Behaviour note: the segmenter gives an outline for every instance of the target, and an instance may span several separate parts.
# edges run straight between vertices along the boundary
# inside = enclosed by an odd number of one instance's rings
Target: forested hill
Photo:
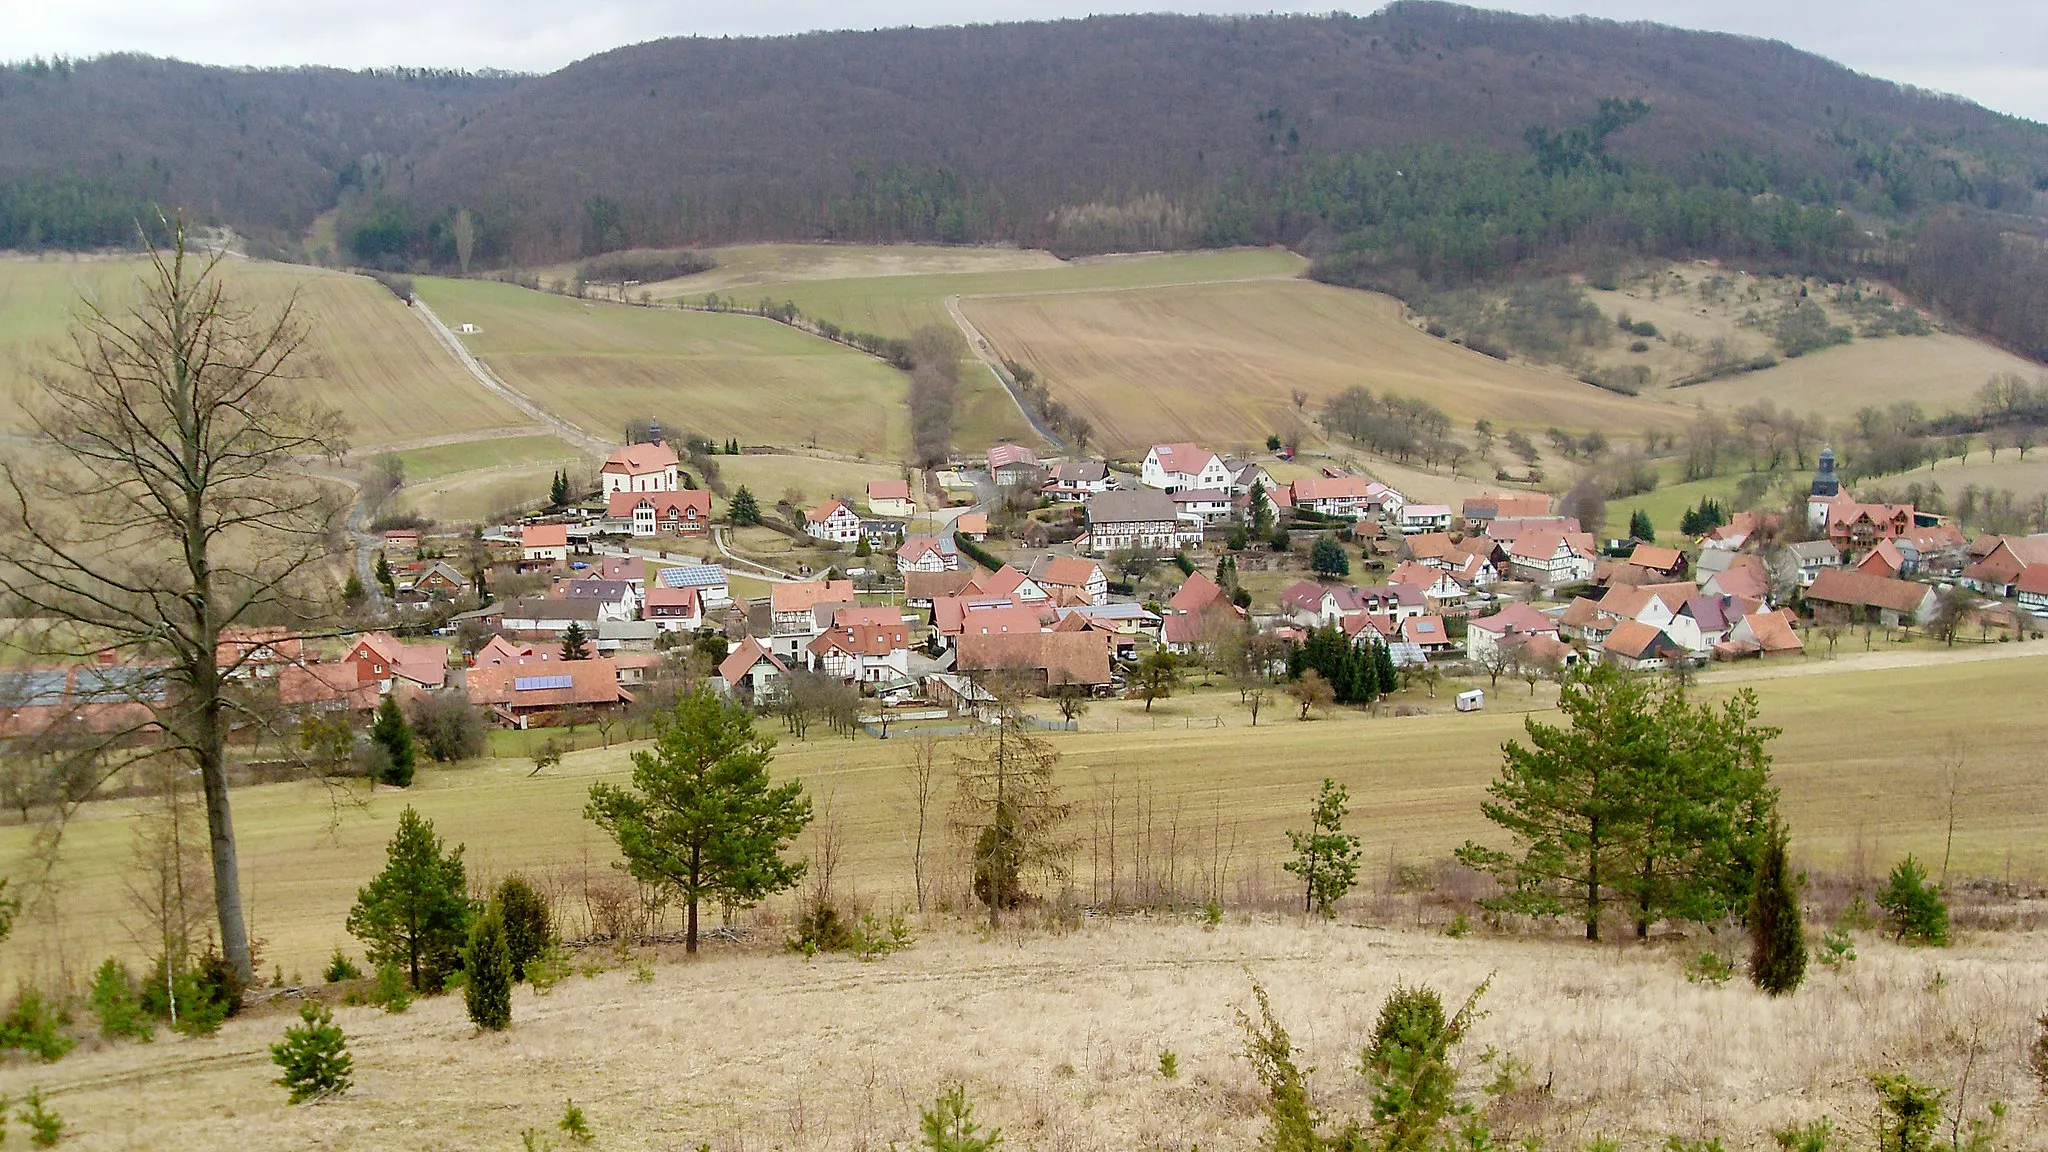
[[[460,200],[482,205],[505,225],[498,239],[518,259],[602,246],[789,235],[1062,243],[1056,209],[1156,194],[1192,210],[1208,195],[1273,185],[1320,156],[1436,144],[1520,151],[1528,126],[1559,127],[1589,117],[1602,96],[1643,98],[1655,111],[1613,141],[1613,153],[1681,179],[1734,180],[1752,188],[1913,208],[1963,192],[1992,206],[2027,200],[2048,175],[2048,130],[1961,101],[1913,92],[1776,43],[1638,24],[1540,19],[1411,2],[1362,18],[1105,17],[1071,22],[815,35],[773,40],[668,40],[612,51],[523,86],[424,157],[403,200],[413,212]]]
[[[540,78],[222,70],[126,58],[0,73],[0,244],[93,242],[64,218],[118,218],[122,204],[163,199],[278,242],[295,242],[318,213],[336,208],[336,257],[389,267],[447,267],[457,260],[455,212],[468,209],[477,262],[534,264],[625,248],[764,239],[1013,241],[1071,252],[1244,243],[1287,243],[1319,256],[1318,276],[1387,289],[1493,277],[1535,260],[1597,249],[1769,259],[1815,271],[1874,266],[1907,280],[1931,267],[1948,276],[1987,253],[2031,275],[2040,251],[1998,240],[2039,225],[2048,197],[2048,129],[1956,99],[1902,88],[1775,42],[1638,24],[1516,16],[1406,1],[1366,17],[1104,17],[1066,22],[648,43],[599,55]],[[1968,218],[1935,255],[1911,247],[1922,222],[1953,209]],[[2048,332],[2000,332],[2007,343],[2044,355]],[[1982,304],[2026,315],[2000,286]]]

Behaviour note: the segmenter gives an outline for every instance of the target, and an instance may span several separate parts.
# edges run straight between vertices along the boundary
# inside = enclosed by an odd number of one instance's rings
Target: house
[[[904,572],[905,606],[930,609],[937,598],[967,596],[971,587],[974,594],[979,594],[978,578],[989,574],[976,566],[960,570],[918,571],[914,570]]]
[[[1550,529],[1540,529],[1520,533],[1505,548],[1510,575],[1550,587],[1591,581],[1594,572],[1595,555],[1591,537],[1583,533],[1565,533]]]
[[[1913,530],[1890,541],[1900,552],[1904,559],[1903,576],[1912,576],[1924,573],[1945,576],[1958,576],[1967,562],[1967,542],[1958,528],[1945,523],[1931,526],[1916,526]]]
[[[885,548],[904,538],[907,533],[908,520],[899,519],[881,519],[866,517],[861,520],[859,528],[860,537],[869,543],[872,548]]]
[[[618,492],[674,492],[680,489],[680,460],[676,452],[664,442],[656,442],[630,445],[614,451],[600,469],[601,490],[607,498]]]
[[[652,653],[662,630],[654,622],[636,619],[599,621],[591,647],[595,655],[626,659],[631,653]],[[622,683],[630,684],[634,682],[622,672]]]
[[[382,549],[388,559],[410,559],[418,556],[422,541],[422,532],[417,529],[394,529],[386,531],[382,534]]]
[[[909,481],[905,479],[871,481],[867,486],[867,505],[873,516],[903,519],[913,517],[916,512]]]
[[[1851,620],[1875,622],[1886,628],[1922,622],[1933,612],[1936,599],[1935,589],[1927,585],[1883,577],[1851,569],[1836,568],[1820,572],[1804,595],[1807,603],[1832,606],[1847,611]]]
[[[448,649],[446,645],[402,643],[388,633],[375,632],[361,635],[351,645],[338,663],[354,669],[358,684],[376,684],[379,694],[388,694],[401,684],[428,691],[438,690],[446,684]]]
[[[2015,597],[2020,608],[2037,614],[2048,613],[2048,565],[2032,565],[2023,571],[2013,585]]]
[[[691,588],[697,592],[706,612],[722,612],[731,605],[728,576],[722,567],[709,564],[683,564],[659,569],[656,582],[660,586],[670,588]]]
[[[1289,587],[1280,594],[1281,611],[1293,622],[1308,628],[1339,624],[1347,619],[1362,615],[1385,616],[1397,623],[1426,614],[1427,600],[1420,589],[1407,585],[1345,587],[1302,581]]]
[[[1238,632],[1243,626],[1243,619],[1228,602],[1215,602],[1198,611],[1170,614],[1164,617],[1161,624],[1159,637],[1161,645],[1178,655],[1195,654]]]
[[[1809,587],[1822,570],[1841,567],[1843,554],[1831,541],[1822,540],[1796,543],[1790,546],[1791,553],[1800,568],[1798,582],[1801,588]]]
[[[1703,549],[1733,551],[1741,548],[1761,531],[1768,529],[1774,533],[1782,526],[1782,518],[1774,514],[1754,512],[1739,512],[1731,514],[1727,522],[1712,529],[1702,539]]]
[[[1547,516],[1539,517],[1501,518],[1487,523],[1482,533],[1486,540],[1503,547],[1530,531],[1547,530],[1569,535],[1578,534],[1583,530],[1575,517]]]
[[[613,657],[613,663],[620,685],[629,689],[647,683],[650,678],[657,673],[665,657],[651,650],[621,654]]]
[[[1426,656],[1447,654],[1456,650],[1456,643],[1449,637],[1442,618],[1434,615],[1426,615],[1403,620],[1399,625],[1401,641],[1417,646]]]
[[[452,599],[468,594],[471,586],[470,580],[462,573],[444,561],[436,560],[412,574],[407,589],[438,600]]]
[[[1464,552],[1448,533],[1432,532],[1403,537],[1398,553],[1403,559],[1447,569],[1453,566],[1452,558]]]
[[[1453,517],[1453,510],[1446,504],[1404,504],[1396,515],[1396,523],[1399,531],[1405,534],[1449,531]]]
[[[987,578],[978,582],[985,596],[1005,599],[1020,605],[1041,605],[1050,600],[1050,594],[1023,572],[1006,563]]]
[[[639,619],[641,596],[630,582],[598,579],[575,579],[557,584],[551,591],[558,598],[572,600],[590,600],[599,604],[598,621]]]
[[[989,530],[987,513],[977,512],[965,512],[956,517],[952,523],[953,535],[979,542],[985,539]]]
[[[550,652],[533,644],[512,641],[500,635],[492,635],[486,643],[470,656],[468,663],[471,667],[492,666],[529,660],[546,660]]]
[[[1696,657],[1704,657],[1727,638],[1734,624],[1744,616],[1761,607],[1757,600],[1708,594],[1688,598],[1673,616],[1665,631],[1671,639]]]
[[[987,453],[987,463],[989,474],[996,485],[1003,488],[1036,487],[1042,483],[1043,471],[1034,452],[1028,447],[1008,443],[995,445]]]
[[[1403,561],[1387,577],[1389,585],[1414,587],[1421,591],[1434,610],[1440,612],[1462,608],[1469,590],[1447,570],[1433,567],[1414,561]]]
[[[1585,597],[1575,597],[1558,618],[1561,636],[1581,640],[1590,648],[1596,649],[1622,620],[1600,610],[1598,601]]]
[[[568,556],[567,526],[562,524],[527,524],[521,528],[521,560],[528,565],[543,565],[566,563]]]
[[[1462,518],[1468,527],[1482,530],[1486,524],[1498,519],[1512,519],[1526,517],[1548,517],[1551,511],[1551,499],[1547,494],[1532,492],[1490,492],[1464,500],[1461,509]]]
[[[2020,575],[2031,566],[2048,565],[2048,534],[2027,536],[1981,537],[1970,546],[1970,553],[1983,552],[1961,572],[1961,582],[1974,590],[2000,596],[2012,596]]]
[[[216,668],[227,678],[237,680],[274,679],[281,668],[306,662],[303,641],[294,630],[278,627],[229,627],[221,630],[215,653]]]
[[[1597,603],[1600,612],[1619,621],[1633,621],[1647,623],[1659,628],[1668,626],[1688,600],[1699,593],[1691,583],[1680,582],[1666,585],[1619,585],[1608,588]]]
[[[1630,670],[1647,671],[1662,669],[1684,660],[1688,654],[1660,628],[1640,621],[1627,621],[1620,624],[1606,637],[1601,646],[1602,655],[1611,663]]]
[[[1263,466],[1255,462],[1225,459],[1225,469],[1231,478],[1228,488],[1233,497],[1245,495],[1255,486],[1271,491],[1275,486],[1274,480]]]
[[[712,521],[712,495],[708,490],[694,490],[644,492],[616,491],[607,495],[607,526],[615,531],[622,531],[636,537],[649,537],[661,534],[684,536],[702,536],[708,534]]]
[[[721,690],[740,699],[760,704],[773,699],[779,692],[789,670],[786,664],[752,637],[740,640],[718,666],[716,679]]]
[[[1111,489],[1113,485],[1106,462],[1098,461],[1072,461],[1061,463],[1054,468],[1043,490],[1055,503],[1081,503],[1091,496]]]
[[[1458,582],[1469,589],[1480,589],[1498,583],[1500,579],[1499,572],[1487,552],[1470,554],[1454,553],[1445,558],[1451,563],[1444,569]]]
[[[1772,599],[1769,574],[1761,563],[1732,566],[1707,578],[1701,590],[1709,595],[1739,597],[1763,602]]]
[[[1213,524],[1229,518],[1234,512],[1233,498],[1226,489],[1187,488],[1169,494],[1176,509],[1177,517],[1184,522],[1191,517],[1203,524]]]
[[[641,618],[665,632],[694,632],[706,625],[706,615],[703,597],[698,589],[693,587],[669,587],[658,583],[647,593]]]
[[[810,667],[853,683],[872,684],[908,677],[909,628],[900,609],[885,607],[848,607],[838,608],[829,627],[805,647]]]
[[[971,632],[977,634],[1006,634],[1044,631],[1057,617],[1056,610],[1046,607],[1027,607],[1003,598],[978,597],[947,597],[936,599],[933,606],[933,626],[941,642],[949,647],[956,646],[959,638]]]
[[[1230,607],[1229,598],[1215,581],[1198,571],[1188,575],[1166,606],[1170,615],[1198,614],[1217,606]]]
[[[1151,446],[1141,466],[1140,483],[1146,487],[1170,493],[1186,489],[1229,489],[1233,477],[1220,457],[1191,443],[1179,442]]]
[[[470,669],[465,692],[470,703],[485,708],[499,722],[518,729],[548,725],[567,714],[614,711],[634,698],[620,683],[615,661],[602,657],[575,661],[553,661],[544,665],[513,663]]]
[[[963,673],[999,673],[1028,676],[1040,692],[1073,689],[1092,690],[1110,685],[1110,639],[1098,631],[966,634],[960,638],[956,667]]]
[[[1094,555],[1138,549],[1172,551],[1181,543],[1183,536],[1178,512],[1169,493],[1149,487],[1137,490],[1104,492],[1090,498],[1085,507],[1087,526],[1087,552]],[[1201,529],[1196,524],[1194,531],[1199,542]]]
[[[860,535],[860,516],[843,500],[833,499],[818,507],[804,512],[806,534],[818,539],[846,544],[856,543]]]
[[[926,573],[957,570],[960,566],[960,555],[952,535],[938,536],[919,535],[906,538],[895,554],[898,570],[906,575],[913,572]]]
[[[1869,550],[1854,566],[1855,571],[1896,579],[1906,574],[1907,561],[1905,555],[1893,540],[1885,539]]]
[[[827,627],[837,607],[856,604],[857,597],[851,580],[815,580],[811,581],[779,583],[771,587],[769,600],[771,646],[776,655],[786,662],[797,661],[804,646]],[[823,605],[823,622],[818,618]]]
[[[1084,558],[1047,554],[1039,558],[1030,569],[1030,578],[1039,587],[1056,598],[1063,589],[1078,594],[1081,603],[1092,605],[1106,604],[1109,598],[1108,583],[1105,573],[1098,563]]]
[[[1626,561],[1629,566],[1662,580],[1673,581],[1688,578],[1688,563],[1684,554],[1677,549],[1642,543],[1634,548]]]
[[[302,663],[286,665],[279,669],[276,679],[279,703],[288,708],[309,711],[340,711],[367,712],[376,708],[381,700],[380,682],[359,680],[357,667],[349,664]],[[20,720],[10,713],[5,731],[13,734]],[[401,692],[410,687],[409,682],[401,684]]]
[[[603,607],[597,600],[554,597],[528,596],[502,603],[499,627],[509,633],[537,636],[558,636],[574,624],[580,624],[586,633],[594,632]]]
[[[1716,646],[1715,653],[1718,658],[1733,658],[1752,655],[1765,658],[1775,655],[1804,654],[1803,642],[1796,632],[1794,617],[1788,608],[1774,611],[1753,613],[1742,617],[1733,624],[1726,639]]]
[[[1327,516],[1354,519],[1363,513],[1369,480],[1347,474],[1333,477],[1315,476],[1296,479],[1290,487],[1293,506]]]
[[[1503,642],[1520,637],[1544,636],[1553,641],[1562,641],[1558,622],[1526,604],[1510,603],[1494,614],[1469,620],[1466,627],[1465,650],[1468,659],[1483,662],[1499,650]]]
[[[1856,551],[1873,547],[1880,541],[1910,533],[1916,525],[1914,506],[1905,504],[1863,504],[1852,501],[1845,496],[1830,502],[1827,509],[1826,530],[1829,541],[1842,551]]]

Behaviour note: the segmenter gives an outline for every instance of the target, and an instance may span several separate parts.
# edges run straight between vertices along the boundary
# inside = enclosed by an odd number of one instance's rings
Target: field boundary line
[[[1065,441],[1050,430],[1025,402],[1008,370],[1002,364],[991,343],[966,316],[958,295],[944,296],[942,303],[949,317],[963,336],[979,362],[994,375],[1026,421],[1040,437],[1057,450],[1064,452],[1067,448]]]

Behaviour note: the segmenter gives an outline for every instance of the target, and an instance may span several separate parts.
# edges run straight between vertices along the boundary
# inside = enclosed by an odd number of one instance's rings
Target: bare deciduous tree
[[[310,401],[296,373],[305,337],[291,302],[261,317],[231,301],[219,274],[221,256],[192,253],[180,222],[168,250],[151,249],[139,301],[124,312],[86,301],[68,354],[39,379],[28,409],[40,443],[0,462],[0,532],[9,544],[0,568],[0,590],[46,625],[38,638],[42,656],[75,659],[109,649],[125,662],[108,694],[144,715],[105,727],[108,741],[128,740],[154,725],[163,735],[148,751],[187,758],[200,775],[209,827],[220,947],[245,980],[253,980],[227,787],[225,741],[237,711],[231,678],[253,650],[223,654],[222,631],[246,624],[311,617],[332,588],[320,562],[336,551],[338,502],[333,492],[305,478],[301,462],[342,452],[340,417]]]

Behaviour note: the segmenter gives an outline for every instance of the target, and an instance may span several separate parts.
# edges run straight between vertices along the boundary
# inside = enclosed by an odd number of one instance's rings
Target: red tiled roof
[[[1169,602],[1168,607],[1175,613],[1191,613],[1198,612],[1224,599],[1223,590],[1213,580],[1198,571],[1188,576]]]
[[[561,548],[567,546],[567,526],[562,524],[532,524],[523,526],[521,537],[522,546],[529,549],[536,548]]]
[[[1918,612],[1930,589],[1925,585],[1879,576],[1853,569],[1829,568],[1819,572],[1806,593],[1807,599],[1854,606],[1877,607],[1903,613]]]
[[[657,520],[688,519],[688,511],[695,510],[698,521],[709,521],[713,496],[708,490],[696,489],[671,492],[613,492],[607,498],[607,515],[613,519],[629,519],[634,509],[644,502],[653,507]]]
[[[815,580],[774,584],[770,591],[771,611],[778,613],[790,613],[810,610],[818,603],[853,602],[857,599],[852,580]]]
[[[496,705],[517,708],[547,708],[615,703],[626,696],[618,683],[616,663],[607,657],[585,660],[511,663],[471,669],[466,692],[471,703],[486,706]],[[521,681],[551,685],[547,687],[518,688]],[[563,678],[568,684],[557,686]]]
[[[997,670],[1019,668],[1045,671],[1050,685],[1098,685],[1110,682],[1110,636],[1098,631],[1078,631],[999,635],[968,635],[961,637],[957,663],[962,671]]]
[[[867,487],[869,501],[884,500],[909,501],[910,497],[910,486],[906,479],[870,481]]]
[[[634,476],[660,472],[681,462],[677,453],[665,443],[641,443],[620,448],[611,454],[601,469],[602,473],[618,473]]]
[[[786,673],[788,669],[776,656],[756,640],[750,637],[741,641],[718,666],[718,675],[729,685],[735,683],[760,661],[765,660],[780,672]]]

